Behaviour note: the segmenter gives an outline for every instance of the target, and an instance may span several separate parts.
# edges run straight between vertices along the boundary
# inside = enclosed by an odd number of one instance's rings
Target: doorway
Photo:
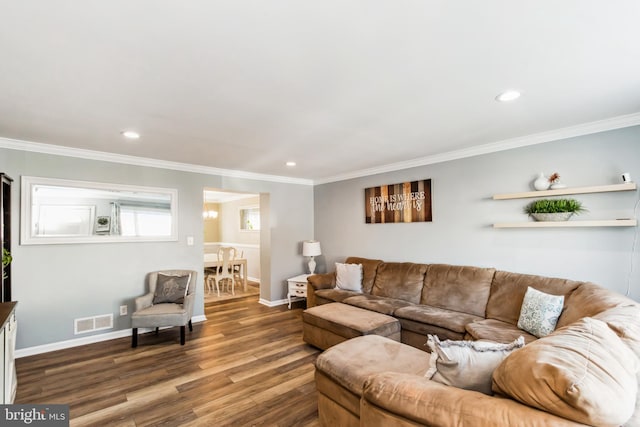
[[[220,247],[233,247],[236,251],[236,256],[245,263],[236,265],[242,278],[246,277],[247,285],[246,290],[241,282],[235,281],[233,294],[229,286],[219,286],[220,295],[214,285],[210,290],[205,276],[205,289],[204,296],[205,304],[220,301],[250,296],[260,297],[261,275],[261,230],[263,226],[261,219],[266,216],[261,212],[261,195],[256,193],[245,193],[205,188],[203,194],[204,259],[209,261],[217,259],[217,252]]]

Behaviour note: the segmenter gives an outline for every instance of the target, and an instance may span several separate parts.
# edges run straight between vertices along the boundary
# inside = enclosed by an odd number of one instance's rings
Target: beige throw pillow
[[[362,287],[363,269],[362,264],[355,264],[335,263],[336,269],[336,288],[351,291],[362,292]]]
[[[492,375],[495,368],[513,351],[524,346],[524,340],[522,336],[511,343],[506,344],[489,341],[457,341],[447,340],[441,342],[436,335],[428,335],[427,343],[431,350],[431,367],[424,376],[440,383],[464,389],[477,391],[491,395]]]
[[[493,377],[493,390],[525,404],[583,424],[602,426],[618,426],[624,424],[633,415],[638,387],[636,376],[638,362],[633,352],[604,322],[591,318],[584,318],[574,323],[559,329],[546,337],[529,344],[524,348],[508,356],[495,371]]]

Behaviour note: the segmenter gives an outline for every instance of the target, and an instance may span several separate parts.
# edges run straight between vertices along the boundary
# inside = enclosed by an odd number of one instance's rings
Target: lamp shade
[[[302,254],[304,256],[316,256],[321,254],[321,249],[320,242],[311,240],[308,240],[303,242]]]

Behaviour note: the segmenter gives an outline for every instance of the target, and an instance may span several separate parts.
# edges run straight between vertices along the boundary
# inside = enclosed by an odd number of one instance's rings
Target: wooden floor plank
[[[70,404],[71,426],[120,426],[124,427],[177,426],[234,426],[273,425],[314,427],[318,425],[317,400],[313,378],[315,360],[320,351],[302,342],[302,303],[295,303],[291,311],[285,306],[267,307],[258,303],[254,297],[212,303],[205,306],[206,321],[195,324],[193,332],[187,333],[186,345],[180,347],[178,327],[140,335],[138,348],[132,350],[129,337],[17,359],[18,387],[15,403],[55,403]]]

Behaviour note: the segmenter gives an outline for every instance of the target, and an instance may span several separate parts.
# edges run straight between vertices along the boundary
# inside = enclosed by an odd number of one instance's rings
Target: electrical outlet
[[[127,305],[123,305],[121,306],[120,307],[120,316],[124,316],[127,315],[128,309]]]

